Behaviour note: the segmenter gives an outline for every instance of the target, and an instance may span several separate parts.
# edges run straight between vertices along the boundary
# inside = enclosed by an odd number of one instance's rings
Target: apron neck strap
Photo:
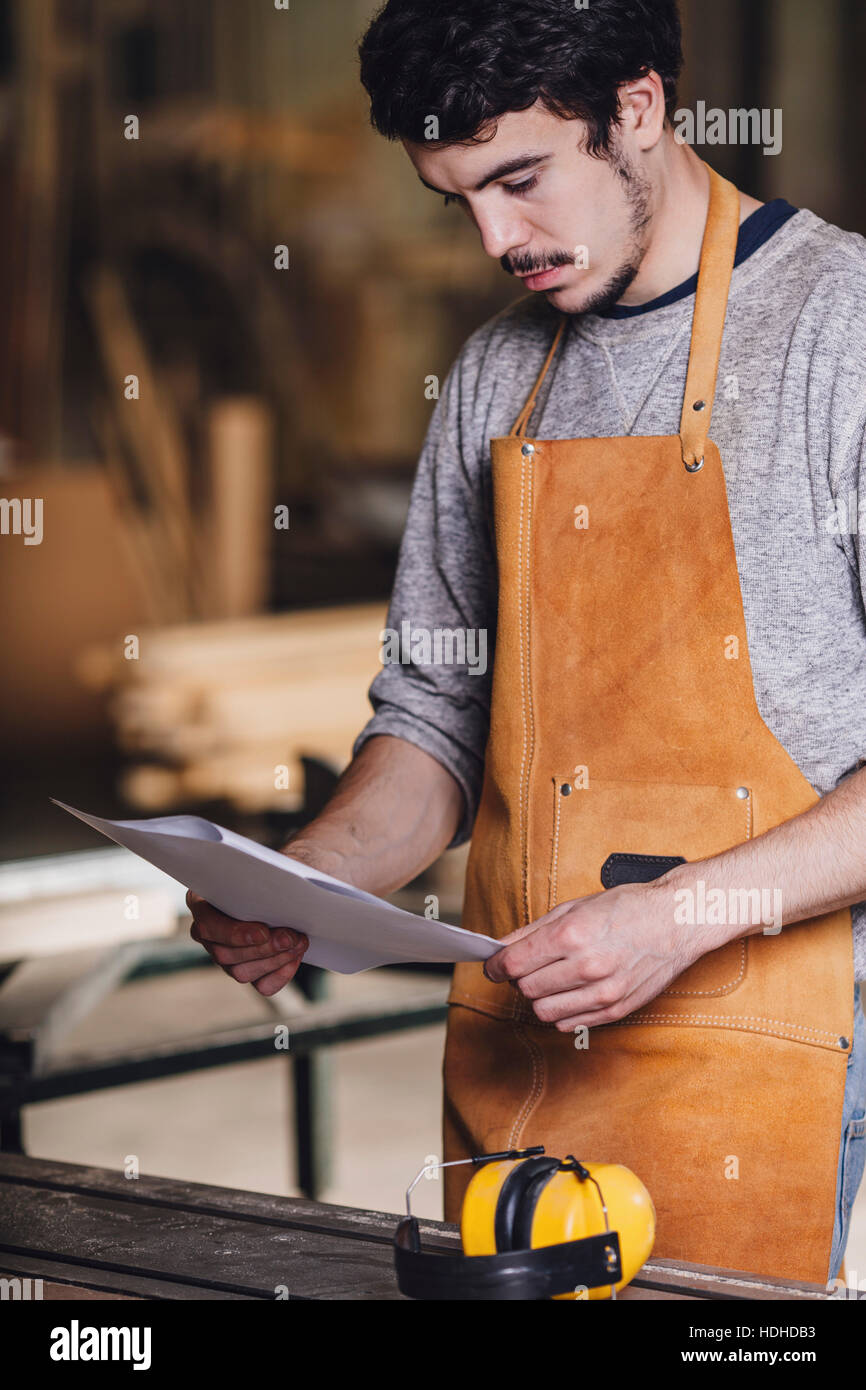
[[[710,179],[710,200],[702,248],[693,322],[689,365],[680,430],[683,459],[687,465],[702,459],[710,427],[729,291],[739,235],[740,210],[738,189],[706,165]],[[547,357],[530,395],[510,433],[510,437],[524,437],[540,392],[571,316],[563,315]]]
[[[544,382],[551,364],[559,346],[568,322],[568,316],[563,315],[547,357],[530,395],[522,411],[510,433],[512,437],[523,437],[525,433],[534,410],[539,392]]]
[[[702,461],[710,428],[729,292],[739,236],[740,214],[739,192],[734,185],[707,166],[710,177],[710,200],[702,249],[692,331],[689,364],[680,429],[683,462],[690,466]]]

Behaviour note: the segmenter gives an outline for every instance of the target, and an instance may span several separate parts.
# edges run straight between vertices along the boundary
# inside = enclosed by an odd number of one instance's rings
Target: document
[[[243,921],[259,922],[273,928],[288,927],[303,931],[311,942],[304,961],[341,974],[352,974],[386,964],[437,962],[483,961],[500,949],[495,939],[411,913],[200,817],[185,815],[133,821],[113,821],[95,817],[55,800],[55,804],[152,864],[226,914]]]

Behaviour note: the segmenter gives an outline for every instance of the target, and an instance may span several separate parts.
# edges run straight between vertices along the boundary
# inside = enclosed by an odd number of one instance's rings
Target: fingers
[[[641,1006],[639,1002],[631,1002],[632,997],[620,1001],[617,1005],[592,1011],[585,1011],[563,1019],[557,1019],[554,1024],[559,1032],[575,1032],[579,1027],[592,1028],[620,1021]]]
[[[260,981],[285,972],[285,977],[278,988],[293,978],[302,962],[303,952],[295,951],[289,953],[282,953],[275,956],[230,967],[222,967],[236,982],[244,984],[256,984]]]
[[[617,989],[605,991],[600,999],[597,995],[591,1000],[585,990],[575,991],[575,997],[582,996],[577,1008],[569,1010],[555,1008],[556,1017],[551,1019],[560,1032],[573,1032],[579,1027],[583,1026],[591,1028],[621,1021],[657,997],[670,979],[668,972],[664,972],[631,988],[627,983],[621,983]],[[612,1001],[606,1004],[602,1002],[605,997]],[[565,1000],[568,996],[562,995],[558,999]],[[538,1006],[534,1006],[534,1011],[538,1014]]]
[[[528,935],[499,951],[484,962],[484,974],[494,983],[516,980],[541,968],[563,961],[566,951],[549,929],[541,929]]]
[[[275,971],[264,975],[254,982],[254,988],[265,997],[270,997],[278,992],[292,980],[301,962],[300,957],[292,963],[286,964]]]
[[[502,949],[484,963],[484,972],[493,983],[521,980],[535,972],[573,958],[580,958],[580,981],[598,979],[609,972],[605,963],[597,959],[584,959],[591,944],[590,930],[593,925],[593,902],[604,895],[598,894],[560,904],[549,913],[504,939]],[[579,981],[572,977],[571,985]]]
[[[221,966],[228,967],[254,961],[266,962],[278,955],[298,952],[302,954],[308,947],[309,941],[305,935],[286,928],[269,930],[268,938],[263,944],[247,947],[229,947],[206,938],[194,922],[189,932],[191,937],[205,948]]]
[[[573,1020],[586,1023],[602,1021],[600,1016],[615,1008],[621,1002],[624,990],[622,985],[610,984],[605,989],[594,986],[547,995],[536,999],[533,1005],[533,1011],[540,1022],[567,1025]]]
[[[502,937],[499,944],[503,947],[513,944],[536,932],[540,928],[556,921],[585,899],[575,899],[566,901],[557,905],[547,913],[506,936]]]
[[[200,943],[227,974],[240,983],[251,983],[280,969],[290,967],[291,973],[285,978],[292,979],[302,961],[309,944],[305,937],[303,945],[294,945],[288,950],[275,950],[263,955],[264,947],[241,951],[233,950],[201,939],[194,926],[191,930],[192,937]]]
[[[239,956],[229,963],[274,953],[296,946],[306,949],[310,943],[304,934],[288,928],[272,929],[261,923],[241,922],[222,913],[190,890],[187,894],[187,903],[193,915],[194,927],[193,938],[204,944],[217,945],[241,952],[254,948],[249,955]]]
[[[235,947],[262,945],[268,941],[269,929],[261,923],[240,922],[220,912],[211,905],[190,891],[187,895],[187,903],[192,913],[194,921],[204,939]]]
[[[190,932],[191,938],[203,946],[224,971],[239,983],[252,984],[265,996],[275,994],[293,979],[309,946],[309,939],[304,933],[288,928],[268,928],[264,924],[240,922],[222,913],[191,891],[187,893],[187,903],[194,916]]]
[[[563,957],[552,965],[545,966],[520,976],[514,982],[522,994],[531,1001],[594,987],[597,982],[582,978],[575,970],[571,961]]]

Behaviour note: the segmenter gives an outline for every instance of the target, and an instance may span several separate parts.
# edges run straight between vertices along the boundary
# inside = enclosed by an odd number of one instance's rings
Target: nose
[[[526,249],[530,241],[531,231],[525,219],[506,208],[493,209],[472,209],[472,215],[479,232],[485,253],[498,261],[510,253]]]

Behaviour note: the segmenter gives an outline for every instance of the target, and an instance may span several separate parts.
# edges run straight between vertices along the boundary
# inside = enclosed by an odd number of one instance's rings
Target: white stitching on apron
[[[520,850],[523,867],[523,888],[524,904],[528,918],[528,879],[526,857],[526,796],[525,792],[529,734],[527,719],[527,665],[528,655],[523,642],[528,639],[528,615],[524,616],[525,596],[522,575],[518,572],[518,643],[520,660],[521,706],[523,729],[523,741],[518,792],[518,823]],[[521,489],[518,543],[518,571],[524,567],[524,533],[526,502],[526,475],[528,464],[524,455],[521,471]]]
[[[766,1019],[755,1013],[650,1013],[639,1019],[633,1015],[607,1023],[595,1023],[597,1029],[633,1029],[653,1023],[669,1023],[681,1027],[711,1027],[715,1024],[723,1024],[733,1033],[766,1033],[768,1037],[780,1037],[792,1042],[831,1048],[835,1052],[842,1052],[837,1034],[825,1029],[815,1029],[799,1023],[784,1023],[779,1019]],[[539,1029],[556,1029],[555,1023],[545,1023],[532,1013],[531,1005],[519,994],[514,1004],[514,1024]],[[814,1033],[816,1037],[797,1037],[797,1033]],[[754,1027],[754,1023],[767,1024],[767,1027]],[[489,1007],[490,999],[479,1000]],[[565,1037],[570,1036],[561,1029],[557,1029]]]
[[[529,787],[528,768],[534,749],[534,727],[531,691],[530,628],[531,573],[530,558],[533,490],[532,462],[523,454],[518,561],[524,572],[518,575],[519,611],[519,632],[524,740],[520,774],[519,801],[519,822],[523,868],[524,907],[527,923],[530,916],[528,842],[528,813]],[[544,1058],[541,1050],[519,1025],[517,1015],[523,999],[515,988],[511,1009],[511,1026],[516,1036],[529,1052],[532,1065],[532,1078],[530,1090],[511,1128],[508,1147],[516,1147],[517,1138],[543,1089],[544,1083]],[[524,515],[526,519],[526,539],[524,543]]]
[[[720,1023],[731,1026],[735,1029],[771,1034],[781,1029],[781,1035],[795,1041],[805,1040],[791,1035],[797,1033],[815,1034],[815,1039],[806,1039],[810,1041],[822,1038],[834,1045],[834,1050],[839,1050],[838,1036],[828,1031],[805,1025],[796,1025],[757,1016],[692,1014],[688,1015],[668,1014],[651,1014],[638,1019],[629,1017],[603,1026],[636,1026],[653,1022],[669,1022],[683,1026]],[[768,1024],[770,1027],[754,1027],[753,1024]]]
[[[532,1079],[530,1091],[513,1124],[509,1135],[508,1148],[515,1148],[518,1144],[520,1135],[544,1088],[544,1057],[538,1045],[526,1033],[522,1028],[515,1024],[514,1031],[516,1035],[529,1051],[532,1062]]]
[[[554,776],[554,800],[555,806],[553,851],[548,900],[548,912],[556,905],[556,898],[558,887],[558,861],[560,834],[562,798],[558,781]]]
[[[745,940],[740,940],[740,971],[733,981],[713,990],[687,990],[665,989],[657,997],[662,998],[667,996],[694,997],[702,996],[717,997],[732,991],[739,985],[745,975],[747,958],[747,948]]]
[[[772,1026],[763,1028],[755,1028],[743,1021],[753,1016],[723,1015],[654,1014],[641,1018],[630,1017],[595,1027],[606,1028],[625,1026],[633,1027],[658,1022],[675,1024],[681,1027],[708,1026],[718,1023],[730,1026],[731,1031],[745,1031],[758,1032],[807,1045],[829,1046],[833,1051],[845,1054],[839,1046],[837,1034],[823,1032],[823,1041],[795,1036],[795,1031],[800,1031],[821,1034],[823,1030],[788,1024],[755,1016],[754,1021]],[[458,1007],[466,1000],[471,999],[484,1007],[478,1011],[486,1016],[500,1022],[511,1022],[516,1029],[528,1026],[550,1030],[556,1029],[556,1023],[540,1021],[532,1011],[528,1003],[518,994],[509,1014],[486,998],[462,991],[451,1003]],[[562,1032],[563,1038],[570,1035]]]
[[[677,996],[682,997],[717,997],[728,992],[732,992],[741,982],[745,974],[747,963],[747,942],[744,938],[740,943],[740,949],[741,955],[739,972],[734,981],[716,990],[687,990],[665,989],[658,998]],[[745,803],[746,842],[752,839],[752,798],[751,793]]]

